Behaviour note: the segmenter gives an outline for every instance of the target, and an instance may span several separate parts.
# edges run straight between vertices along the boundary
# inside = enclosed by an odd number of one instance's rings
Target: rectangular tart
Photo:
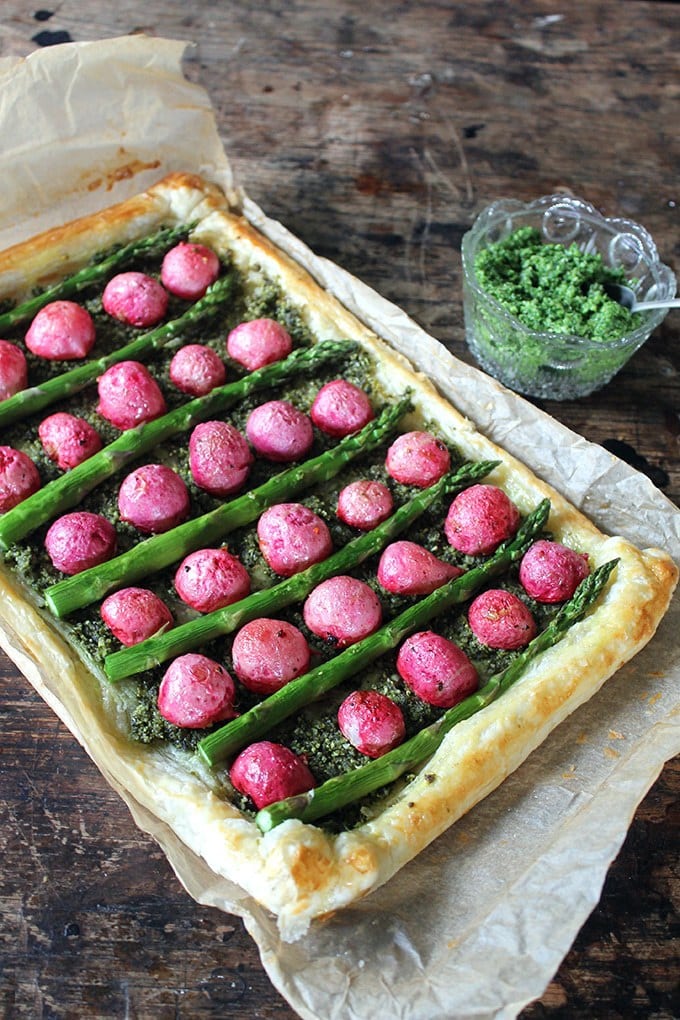
[[[314,281],[307,272],[259,232],[217,188],[190,174],[173,174],[135,198],[22,243],[0,254],[0,320],[9,323],[2,336],[22,349],[30,319],[3,320],[4,308],[66,297],[89,308],[97,327],[97,343],[88,358],[66,364],[28,356],[28,386],[21,392],[36,402],[23,411],[20,393],[0,403],[0,445],[23,451],[37,464],[42,488],[0,517],[4,561],[0,568],[0,639],[5,650],[90,751],[104,773],[163,823],[216,873],[236,883],[276,916],[284,939],[299,938],[311,922],[370,893],[497,786],[569,715],[651,639],[668,605],[678,570],[664,550],[636,548],[624,538],[606,535],[522,463],[488,439],[399,354]],[[397,431],[427,431],[449,450],[453,466],[489,461],[485,482],[504,490],[524,520],[547,499],[550,513],[539,534],[587,556],[590,573],[615,560],[611,575],[596,599],[559,638],[530,654],[520,673],[513,665],[522,652],[481,649],[466,629],[467,606],[478,587],[433,615],[427,627],[462,639],[479,673],[480,692],[496,677],[510,677],[484,706],[476,703],[416,761],[363,797],[309,821],[294,803],[285,819],[265,825],[246,796],[232,789],[228,768],[237,751],[211,762],[201,751],[207,732],[171,733],[158,724],[155,694],[167,662],[113,680],[106,667],[123,648],[100,621],[102,590],[72,610],[58,602],[66,578],[48,562],[42,543],[54,516],[85,507],[109,517],[124,553],[152,540],[121,521],[115,497],[123,477],[139,464],[164,462],[186,477],[186,426],[148,442],[141,454],[135,447],[137,429],[120,430],[97,418],[97,381],[106,361],[70,394],[44,397],[46,381],[94,359],[114,358],[119,348],[155,331],[112,325],[100,305],[106,274],[65,294],[63,281],[116,255],[122,248],[165,228],[186,228],[184,236],[215,251],[233,285],[209,316],[163,331],[166,322],[186,315],[191,305],[172,300],[159,343],[140,348],[139,358],[155,375],[172,413],[192,399],[173,390],[168,378],[169,355],[186,342],[209,344],[226,360],[228,384],[248,374],[226,357],[225,336],[239,321],[264,316],[278,318],[301,350],[336,341],[349,352],[305,375],[288,377],[225,408],[220,417],[242,430],[254,404],[286,395],[307,412],[320,383],[337,377],[362,382],[377,412],[407,401]],[[340,685],[271,728],[275,737],[293,742],[320,782],[373,761],[353,748],[340,755],[337,732],[324,744],[323,730],[333,726],[338,700],[355,688],[388,688],[407,716],[407,742],[427,726],[433,733],[446,708],[419,707],[396,670],[394,648],[348,675]],[[335,512],[339,488],[363,472],[390,484],[400,507],[427,488],[399,484],[385,474],[385,452],[396,433],[332,473],[295,488],[289,465],[257,464],[240,492],[220,498],[207,495],[188,477],[192,519],[239,500],[261,485],[268,502],[299,501],[327,518],[336,550],[359,535],[338,524]],[[113,466],[89,482],[84,471],[57,469],[37,440],[40,421],[57,410],[83,415],[100,427],[105,451],[112,442]],[[238,517],[207,544],[229,546],[249,569],[253,591],[268,591],[282,582],[262,561],[255,534],[256,513]],[[415,540],[468,573],[484,566],[492,554],[456,557],[442,535],[450,499],[441,497],[400,538]],[[186,547],[180,541],[156,577],[147,565],[144,582],[165,595],[178,627],[200,616],[180,603],[171,579]],[[351,568],[379,593],[386,622],[431,596],[390,596],[375,582],[377,552]],[[230,630],[195,647],[231,666],[231,642],[239,620],[234,610]],[[161,255],[154,248],[121,267],[158,276]],[[313,669],[344,652],[305,633],[312,649]],[[560,606],[538,606],[528,598],[540,634],[552,626]],[[481,584],[517,589],[517,564],[498,575],[481,575]],[[304,628],[299,598],[279,607],[280,616]],[[237,686],[236,712],[246,715],[259,700]],[[311,457],[321,458],[341,441],[317,435]],[[272,476],[288,479],[278,500]],[[77,574],[68,591],[80,591]],[[121,588],[120,577],[105,590]]]

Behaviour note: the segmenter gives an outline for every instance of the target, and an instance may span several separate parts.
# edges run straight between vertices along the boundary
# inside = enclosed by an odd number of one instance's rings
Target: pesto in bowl
[[[590,204],[564,195],[550,195],[527,204],[512,200],[499,200],[484,210],[462,242],[464,311],[467,343],[482,368],[518,393],[549,399],[575,399],[599,390],[614,376],[665,317],[666,308],[633,315],[604,294],[603,283],[628,283],[641,298],[673,298],[677,284],[671,270],[660,262],[650,234],[632,221],[604,218]]]

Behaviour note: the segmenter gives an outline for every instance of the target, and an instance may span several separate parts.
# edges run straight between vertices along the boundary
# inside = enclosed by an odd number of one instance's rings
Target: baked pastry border
[[[214,187],[191,174],[173,174],[138,197],[52,231],[0,253],[0,295],[29,293],[36,283],[50,283],[57,252],[61,277],[113,243],[132,240],[167,222],[200,220],[193,236],[229,253],[241,272],[261,271],[280,281],[318,338],[356,338],[375,358],[384,391],[398,395],[407,387],[415,388],[415,421],[435,420],[465,457],[503,459],[489,479],[502,486],[525,513],[547,496],[552,501],[549,526],[555,537],[588,552],[594,566],[618,556],[617,572],[596,609],[530,666],[522,680],[498,701],[456,727],[415,779],[395,793],[379,815],[357,828],[332,837],[318,827],[289,820],[266,834],[211,789],[209,773],[187,773],[182,752],[132,744],[116,725],[115,702],[105,684],[70,647],[57,623],[34,607],[17,580],[5,567],[0,568],[0,644],[99,764],[105,775],[164,823],[217,874],[235,882],[276,915],[283,938],[294,939],[303,934],[312,919],[334,911],[378,887],[465,812],[502,782],[568,714],[595,694],[601,684],[648,642],[667,608],[678,574],[668,554],[658,549],[639,550],[623,538],[605,536],[555,490],[481,433],[440,395],[434,385],[314,281],[305,270],[268,240]]]

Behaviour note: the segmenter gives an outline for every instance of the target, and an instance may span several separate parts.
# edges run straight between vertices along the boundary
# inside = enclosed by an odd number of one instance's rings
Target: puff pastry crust
[[[622,538],[607,536],[524,465],[493,444],[439,394],[434,385],[320,287],[297,263],[267,240],[219,190],[192,175],[175,174],[134,199],[53,231],[0,253],[0,297],[18,298],[76,269],[108,245],[142,236],[161,224],[198,220],[193,237],[229,255],[245,275],[262,270],[280,283],[318,338],[354,338],[374,355],[384,392],[398,396],[411,386],[416,407],[412,422],[436,420],[464,457],[501,459],[490,479],[503,487],[523,512],[547,496],[553,503],[549,525],[554,537],[589,554],[593,566],[619,556],[619,567],[595,610],[570,630],[564,639],[534,661],[521,681],[481,712],[452,729],[433,758],[368,821],[353,830],[334,835],[293,819],[263,835],[252,821],[215,792],[208,775],[187,768],[183,753],[170,749],[157,750],[132,742],[121,728],[107,683],[86,665],[68,641],[58,623],[37,607],[7,566],[0,567],[0,641],[13,660],[87,748],[97,744],[97,760],[106,775],[162,821],[217,874],[230,878],[276,915],[283,937],[293,940],[305,931],[311,920],[336,910],[378,887],[477,802],[500,784],[567,715],[597,692],[601,685],[651,638],[667,607],[678,573],[668,554],[658,549],[639,550]]]

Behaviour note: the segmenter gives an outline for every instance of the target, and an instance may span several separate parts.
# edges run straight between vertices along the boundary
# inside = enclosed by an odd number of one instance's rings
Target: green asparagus
[[[306,348],[300,348],[284,360],[274,363],[215,389],[208,395],[194,399],[155,420],[126,431],[96,454],[34,493],[0,518],[0,548],[7,549],[53,517],[80,503],[85,496],[103,481],[163,441],[226,409],[257,390],[274,386],[294,375],[304,372],[314,372],[321,364],[345,355],[354,346],[348,342],[328,341]]]
[[[132,341],[109,354],[89,361],[45,381],[41,385],[24,389],[0,403],[0,428],[16,422],[80,391],[95,380],[111,366],[125,360],[136,360],[146,358],[153,352],[163,347],[181,335],[183,331],[213,312],[227,300],[233,287],[233,276],[227,275],[217,280],[199,300],[182,315],[138,336]]]
[[[397,426],[399,421],[412,406],[410,397],[406,396],[396,404],[385,408],[378,418],[368,424],[359,432],[343,439],[334,447],[307,461],[284,470],[256,488],[222,505],[167,532],[150,537],[130,550],[104,563],[67,578],[46,589],[44,594],[48,607],[58,617],[63,617],[102,598],[113,589],[147,576],[181,559],[190,552],[219,540],[227,533],[252,522],[272,503],[281,502],[302,491],[332,478],[349,462],[368,450],[380,444]]]
[[[56,300],[68,299],[92,285],[104,280],[113,271],[121,268],[127,264],[133,264],[137,259],[158,253],[162,253],[189,236],[194,224],[187,224],[176,227],[164,227],[153,234],[117,248],[111,253],[63,279],[0,315],[0,334],[20,323],[30,319],[47,304]]]
[[[203,738],[198,745],[198,751],[208,765],[213,766],[224,760],[244,745],[258,738],[284,719],[354,675],[382,654],[394,648],[404,638],[454,606],[466,601],[485,583],[518,560],[543,529],[550,511],[550,500],[543,500],[524,521],[514,538],[502,544],[488,560],[447,583],[401,613],[368,637],[350,646],[336,656],[288,684],[232,721]]]
[[[617,562],[612,560],[599,567],[582,582],[570,600],[566,602],[545,629],[537,635],[503,672],[494,676],[477,692],[445,712],[439,720],[422,730],[407,741],[377,759],[369,761],[354,770],[334,777],[308,792],[269,805],[258,812],[256,822],[264,833],[288,819],[295,818],[310,822],[338,810],[390,784],[407,772],[414,770],[435,753],[450,730],[458,723],[474,714],[494,701],[520,679],[528,663],[560,640],[571,626],[582,618],[598,598]]]
[[[320,582],[336,574],[345,573],[381,550],[440,497],[448,497],[486,476],[499,462],[464,463],[457,471],[446,475],[437,483],[421,491],[373,530],[354,539],[326,559],[267,589],[253,593],[236,603],[206,614],[129,648],[124,648],[107,656],[104,665],[109,680],[117,681],[149,669],[221,635],[232,632],[250,620],[263,616],[270,616],[286,606],[301,601]]]

